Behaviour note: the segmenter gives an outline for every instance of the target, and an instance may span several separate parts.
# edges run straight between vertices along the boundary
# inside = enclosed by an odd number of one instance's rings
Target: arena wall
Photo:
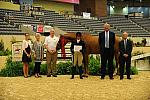
[[[12,48],[12,41],[11,43],[12,38],[15,38],[16,41],[23,41],[25,37],[23,36],[25,35],[0,35],[0,40],[3,40],[4,44],[4,48],[7,49],[7,47],[10,51]],[[31,40],[33,40],[34,42],[35,38],[34,36],[30,36]],[[41,40],[44,41],[45,37],[46,36],[42,36]]]
[[[16,41],[20,41],[24,40],[24,35],[0,35],[0,41],[1,39],[5,42],[4,43],[5,50],[7,47],[10,51],[12,47],[11,45],[11,42],[12,38],[15,38]],[[138,51],[144,50],[146,52],[150,51],[150,47],[145,47],[143,50],[143,47],[136,47],[136,49],[135,47],[133,51],[137,52]],[[144,38],[140,37],[136,37],[135,38],[131,38],[134,42],[134,43],[138,42],[142,42],[140,41]],[[33,40],[34,42],[35,38],[33,35],[32,35],[30,36],[31,40]],[[46,36],[42,36],[41,39],[41,41],[44,41],[45,37]],[[150,41],[150,39],[148,38],[145,39],[148,41]]]
[[[0,1],[0,8],[3,9],[18,10],[20,10],[20,5],[11,3],[12,2],[8,2]]]
[[[65,3],[53,2],[49,0],[40,0],[33,2],[33,5],[36,6],[41,6],[46,10],[52,10],[58,12],[65,11],[74,12],[74,4]]]

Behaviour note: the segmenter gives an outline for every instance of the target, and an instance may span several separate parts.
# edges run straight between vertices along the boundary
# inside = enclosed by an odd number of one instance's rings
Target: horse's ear
[[[61,33],[60,35],[60,38],[64,37]]]

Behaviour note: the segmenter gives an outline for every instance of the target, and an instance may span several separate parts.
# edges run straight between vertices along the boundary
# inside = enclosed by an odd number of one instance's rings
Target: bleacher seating
[[[150,18],[131,18],[131,20],[135,22],[139,25],[146,29],[146,30],[150,32]]]
[[[33,25],[38,24],[42,23],[41,22],[40,20],[36,19],[35,18],[30,16],[30,14],[26,15],[26,13],[24,12],[12,10],[2,9],[0,9],[0,12],[1,16],[5,17],[4,18],[8,16],[9,18],[7,20],[9,23],[13,23],[14,25],[29,24]]]
[[[77,31],[84,32],[89,32],[89,29],[84,26],[81,25],[77,23],[72,20],[67,18],[62,15],[60,15],[60,14],[53,11],[49,11],[45,10],[44,11],[43,10],[44,14],[43,16],[38,16],[39,19],[44,21],[46,25],[47,24],[53,26],[55,26],[67,32],[79,32]]]
[[[92,19],[74,18],[66,17],[54,11],[43,10],[42,13],[44,13],[44,15],[40,15],[32,16],[26,15],[26,13],[24,12],[12,10],[2,9],[0,9],[0,17],[4,19],[6,22],[0,21],[0,27],[3,27],[0,29],[0,33],[8,33],[11,31],[12,33],[22,32],[14,26],[25,24],[29,24],[32,25],[39,24],[44,23],[42,24],[48,25],[55,26],[67,32],[75,32],[75,33],[79,31],[82,32],[89,32],[94,34],[94,32],[96,36],[98,33],[103,31],[103,24],[107,22],[108,23],[111,25],[111,31],[116,32],[114,33],[119,34],[125,32],[125,31],[129,33],[129,36],[138,37],[148,37],[146,36],[150,37],[150,27],[149,29],[150,23],[150,19],[146,18],[140,19],[128,19],[123,16],[115,16],[103,17]],[[7,22],[5,16],[9,16],[8,20]],[[9,25],[9,24],[13,24],[14,25]],[[5,14],[8,13],[8,15]],[[17,33],[19,34],[21,33]]]
[[[12,25],[10,25],[2,20],[1,18],[0,20],[0,35],[20,35],[24,34],[24,32],[20,32],[22,31],[16,27]]]
[[[143,36],[142,37],[146,36],[150,36],[150,33],[140,26],[131,20],[126,18],[123,16],[111,16],[109,17],[103,17],[101,18],[103,22],[106,22],[110,24],[115,27],[122,32],[126,32],[125,31],[129,33],[130,36],[141,36],[139,37]]]
[[[88,28],[97,34],[103,31],[105,29],[103,28],[104,22],[100,21],[102,20],[95,19],[91,19],[77,18],[72,18],[75,20],[79,23],[82,23],[80,24],[87,26],[85,27],[90,27]],[[116,29],[113,27],[111,27],[111,31],[116,32],[114,33],[120,34],[120,31]]]

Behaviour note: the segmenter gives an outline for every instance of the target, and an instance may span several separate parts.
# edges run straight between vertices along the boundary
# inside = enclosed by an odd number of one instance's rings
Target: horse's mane
[[[82,32],[82,36],[84,37],[85,36],[94,36],[90,33],[86,32]],[[68,34],[74,34],[75,36],[76,33],[69,32]]]

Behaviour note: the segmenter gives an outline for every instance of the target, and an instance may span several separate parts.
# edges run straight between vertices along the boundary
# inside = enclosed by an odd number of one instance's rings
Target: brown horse
[[[92,35],[87,33],[83,33],[82,35],[82,39],[85,43],[86,47],[86,51],[84,55],[84,76],[88,76],[88,55],[91,54],[100,54],[100,49],[98,40],[98,36],[92,36]],[[61,44],[61,49],[62,47],[63,46],[65,45],[69,42],[71,42],[76,40],[76,34],[74,33],[70,33],[62,35],[61,34],[59,44]],[[119,47],[118,49],[119,45],[120,37],[116,36],[115,43],[115,53],[116,67],[118,70],[118,62],[119,58],[118,60],[119,54]],[[63,43],[64,45],[62,45],[62,39],[64,39],[64,43]]]

